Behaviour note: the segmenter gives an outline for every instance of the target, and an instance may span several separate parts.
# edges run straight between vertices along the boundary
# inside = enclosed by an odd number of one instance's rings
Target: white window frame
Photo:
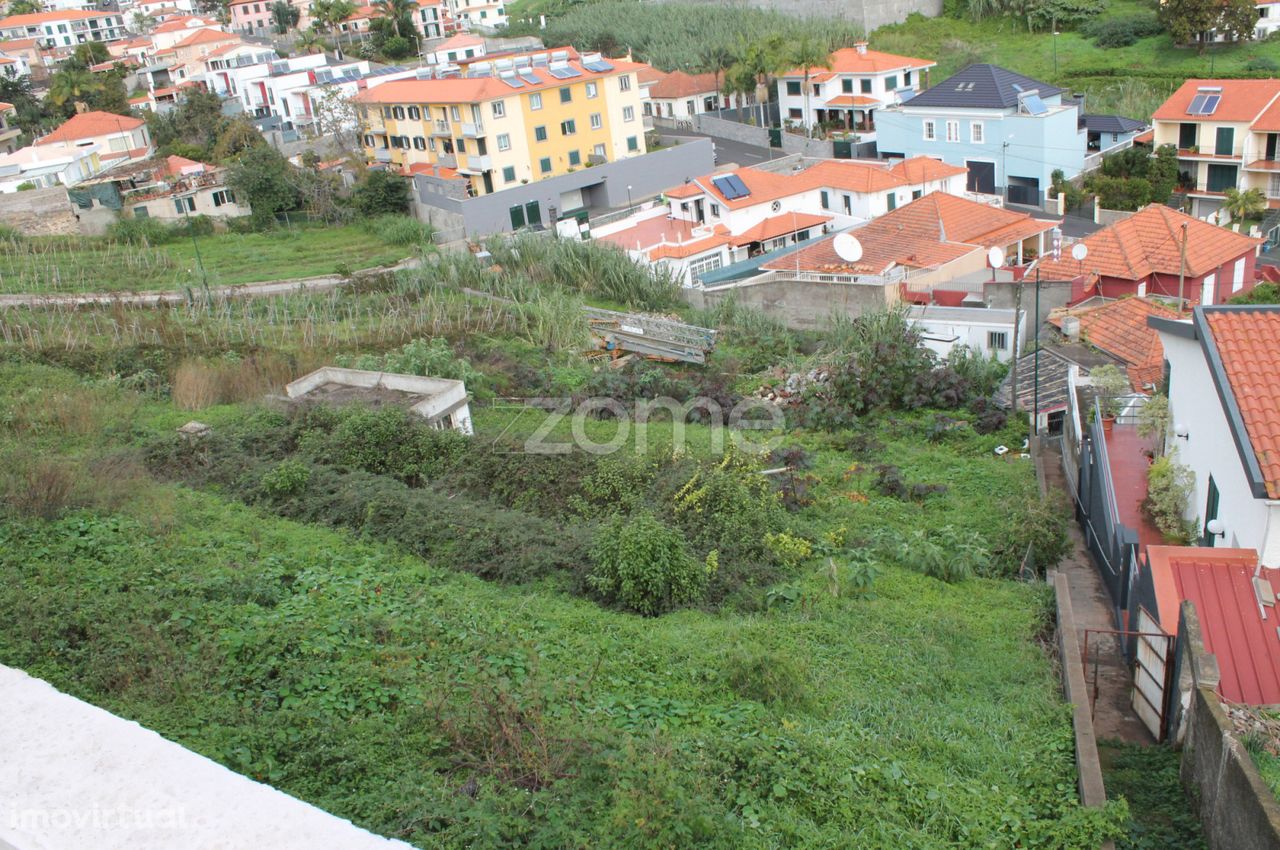
[[[947,143],[958,143],[960,140],[960,135],[959,128],[961,123],[957,120],[948,120],[945,122],[946,138]]]
[[[972,121],[970,124],[970,143],[975,144],[985,144],[985,129],[984,122],[980,121]]]
[[[589,99],[598,97],[598,84],[593,81],[589,81],[585,84],[586,96]]]
[[[1235,263],[1233,268],[1232,289],[1232,293],[1238,292],[1243,288],[1245,267],[1245,258],[1241,257]]]
[[[543,105],[541,93],[536,92],[529,95],[530,110],[541,110]]]
[[[937,141],[936,126],[936,121],[932,119],[927,119],[922,122],[922,136],[924,141]]]
[[[491,108],[493,117],[497,119],[505,117],[505,102],[502,100],[497,100],[492,103]]]
[[[497,148],[500,151],[506,151],[511,149],[510,135],[506,133],[498,134],[496,138]]]
[[[590,116],[590,125],[591,129],[601,129],[603,124],[602,119],[602,115],[599,113],[592,113]]]
[[[635,111],[633,106],[625,106],[623,109],[623,118],[624,122],[631,122],[635,120]]]
[[[724,267],[719,253],[689,261],[687,267],[690,277],[692,278],[707,271],[718,269]]]
[[[619,80],[619,88],[621,92],[630,91],[632,87],[631,82],[631,78],[629,74],[624,74],[618,78]]]

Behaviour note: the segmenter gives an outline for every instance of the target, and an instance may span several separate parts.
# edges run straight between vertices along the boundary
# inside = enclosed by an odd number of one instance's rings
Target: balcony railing
[[[490,155],[480,155],[474,154],[467,156],[466,166],[469,170],[482,171],[486,171],[492,169],[492,160]]]
[[[462,133],[465,138],[477,138],[485,135],[485,130],[482,122],[462,123]]]
[[[457,157],[453,154],[441,153],[437,155],[435,164],[442,167],[455,168],[457,167]]]
[[[440,120],[436,120],[432,126],[431,133],[434,136],[451,136],[452,134],[448,122]]]
[[[1177,153],[1178,158],[1221,159],[1239,159],[1243,156],[1244,146],[1233,147],[1226,151],[1220,152],[1216,145],[1210,144],[1193,148],[1178,148]]]

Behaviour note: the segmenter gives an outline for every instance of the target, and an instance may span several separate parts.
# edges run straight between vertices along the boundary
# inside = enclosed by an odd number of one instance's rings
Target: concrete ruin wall
[[[75,235],[81,233],[75,209],[68,198],[66,188],[59,186],[51,188],[30,190],[12,193],[0,194],[0,224],[13,229],[27,236],[62,235]]]
[[[698,308],[711,308],[728,298],[733,298],[738,305],[756,309],[796,330],[815,330],[823,328],[832,315],[856,317],[868,312],[885,309],[891,296],[896,302],[896,287],[889,296],[884,286],[832,283],[802,280],[786,280],[773,276],[763,276],[766,282],[754,283],[748,281],[705,289],[685,289],[686,301]]]

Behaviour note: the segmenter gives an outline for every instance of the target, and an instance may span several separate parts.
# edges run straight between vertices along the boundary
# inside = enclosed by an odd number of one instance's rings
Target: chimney
[[[1061,329],[1069,342],[1078,342],[1080,338],[1080,318],[1073,316],[1067,316],[1062,319]]]
[[[854,47],[857,53],[861,55],[867,54],[868,44],[866,40],[861,41],[855,42]]]

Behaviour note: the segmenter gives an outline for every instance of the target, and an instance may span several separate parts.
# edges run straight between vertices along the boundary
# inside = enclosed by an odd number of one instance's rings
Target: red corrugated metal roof
[[[1189,599],[1196,607],[1206,651],[1216,656],[1220,672],[1219,694],[1228,700],[1253,705],[1280,705],[1280,611],[1275,607],[1260,609],[1252,581],[1258,561],[1256,550],[1192,547],[1150,546],[1147,551],[1163,629],[1176,632],[1179,603]],[[1265,569],[1260,574],[1280,596],[1280,571]]]

